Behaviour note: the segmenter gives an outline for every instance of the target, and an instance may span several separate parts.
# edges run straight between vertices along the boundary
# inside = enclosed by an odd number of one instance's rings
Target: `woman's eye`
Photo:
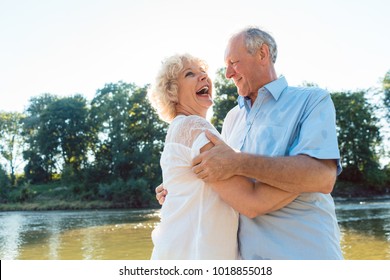
[[[185,77],[191,76],[194,75],[193,72],[187,72],[185,75]]]

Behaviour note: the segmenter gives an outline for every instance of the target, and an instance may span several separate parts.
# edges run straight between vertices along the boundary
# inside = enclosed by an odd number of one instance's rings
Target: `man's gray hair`
[[[245,44],[249,53],[253,55],[257,52],[262,45],[265,44],[269,47],[271,59],[273,63],[275,63],[277,56],[277,45],[273,37],[268,33],[259,29],[260,28],[254,27],[249,27],[239,32],[244,35],[244,38]]]

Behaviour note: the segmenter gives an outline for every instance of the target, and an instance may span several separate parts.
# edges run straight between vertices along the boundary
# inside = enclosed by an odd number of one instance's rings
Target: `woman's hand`
[[[163,187],[163,184],[160,184],[159,186],[155,188],[156,196],[156,198],[160,205],[164,205],[163,204],[165,200],[166,195],[168,194],[167,189],[166,191]]]

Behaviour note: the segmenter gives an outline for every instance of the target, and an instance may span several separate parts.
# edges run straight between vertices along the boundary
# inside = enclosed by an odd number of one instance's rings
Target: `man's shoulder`
[[[330,92],[325,89],[318,87],[290,87],[289,85],[288,90],[288,94],[283,94],[284,98],[283,96],[285,102],[290,102],[291,100],[298,101],[298,103],[305,104],[311,106],[310,104],[317,104],[323,100],[330,98]]]
[[[242,111],[246,111],[245,110],[243,107],[242,110],[238,104],[228,111],[228,112],[225,117],[223,123],[223,129],[221,130],[227,129],[227,128],[232,126],[237,122]]]
[[[228,111],[227,116],[230,115],[236,114],[240,112],[241,110],[240,106],[238,105],[235,106],[231,109]]]
[[[289,86],[288,89],[289,93],[297,94],[302,95],[306,95],[307,97],[318,96],[324,96],[329,95],[329,92],[325,89],[318,87],[297,87]]]
[[[240,108],[240,107],[241,106],[237,105],[235,106],[231,109],[228,112],[224,120],[224,123],[228,121],[232,121],[240,114],[243,109],[244,111],[244,108]]]

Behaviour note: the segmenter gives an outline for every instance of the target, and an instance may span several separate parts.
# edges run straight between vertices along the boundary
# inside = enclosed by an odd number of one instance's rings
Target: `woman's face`
[[[187,115],[198,115],[206,118],[207,110],[213,105],[212,96],[212,83],[205,70],[202,65],[197,62],[185,62],[183,70],[179,73],[178,80],[179,87],[178,88],[178,101],[177,112]]]

